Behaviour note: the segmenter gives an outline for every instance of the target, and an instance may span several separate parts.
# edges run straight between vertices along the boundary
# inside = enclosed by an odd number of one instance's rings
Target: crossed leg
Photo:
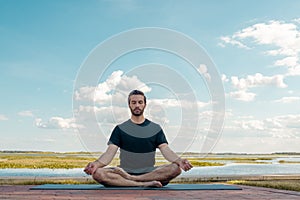
[[[95,173],[93,174],[93,178],[98,182],[104,185],[113,186],[130,186],[153,187],[161,187],[164,185],[168,184],[170,180],[171,180],[177,176],[181,173],[181,170],[177,164],[172,163],[172,164],[160,166],[153,171],[142,175],[131,175],[126,172],[121,168],[117,167],[113,168],[101,168],[97,169]]]

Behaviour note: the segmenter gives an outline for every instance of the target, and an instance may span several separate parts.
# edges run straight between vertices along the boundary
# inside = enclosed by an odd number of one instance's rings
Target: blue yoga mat
[[[168,185],[161,188],[145,187],[107,187],[97,184],[45,184],[43,185],[35,186],[29,189],[34,190],[241,190],[241,188],[237,186],[224,184],[168,184]]]

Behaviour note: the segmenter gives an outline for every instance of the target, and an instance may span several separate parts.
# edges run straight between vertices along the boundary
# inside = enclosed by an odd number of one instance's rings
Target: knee
[[[175,177],[181,174],[181,169],[176,163],[172,163],[172,170]]]
[[[106,173],[104,169],[100,168],[98,168],[92,176],[94,180],[95,180],[100,183],[101,183],[105,182],[107,175],[106,177]]]

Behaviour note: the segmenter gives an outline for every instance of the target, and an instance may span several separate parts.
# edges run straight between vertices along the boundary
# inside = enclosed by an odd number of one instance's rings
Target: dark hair
[[[146,105],[146,97],[142,91],[138,90],[134,90],[130,92],[128,96],[128,104],[130,104],[130,97],[133,95],[142,95],[144,98],[144,102]]]

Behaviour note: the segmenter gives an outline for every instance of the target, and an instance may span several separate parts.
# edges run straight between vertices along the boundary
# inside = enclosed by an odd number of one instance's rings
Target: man
[[[134,89],[128,96],[128,104],[132,114],[129,120],[115,127],[109,140],[107,150],[95,161],[88,164],[84,170],[87,174],[92,175],[97,182],[106,186],[129,186],[152,187],[161,187],[169,183],[169,181],[176,177],[181,173],[181,169],[188,172],[192,167],[188,160],[182,159],[170,149],[163,131],[159,125],[150,121],[144,117],[143,113],[146,106],[146,98],[143,92]],[[156,147],[160,150],[165,159],[172,163],[154,168]],[[120,167],[113,167],[105,168],[105,166],[109,165],[120,147]]]

